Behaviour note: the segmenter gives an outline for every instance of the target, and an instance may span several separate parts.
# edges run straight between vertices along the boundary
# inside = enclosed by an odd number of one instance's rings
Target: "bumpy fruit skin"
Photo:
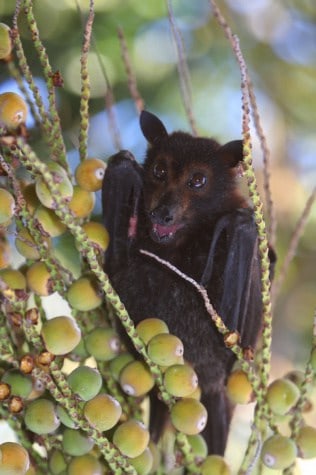
[[[57,237],[64,233],[67,229],[66,225],[62,223],[53,210],[47,208],[40,204],[35,211],[34,216],[38,221],[42,230],[46,233],[51,237]]]
[[[1,381],[10,385],[11,391],[11,395],[18,396],[24,399],[28,398],[31,393],[33,389],[33,385],[32,380],[30,376],[25,375],[16,369],[6,371],[2,377]]]
[[[117,381],[119,381],[121,371],[122,371],[124,367],[126,367],[128,363],[134,361],[134,358],[130,353],[126,352],[120,354],[111,360],[109,366],[112,377]]]
[[[93,440],[89,438],[80,430],[67,428],[63,434],[63,439],[62,444],[63,450],[66,454],[74,456],[79,456],[87,454],[92,448],[94,444]]]
[[[67,475],[103,475],[104,472],[102,466],[96,457],[87,453],[86,455],[75,457],[71,460],[68,466]]]
[[[299,457],[306,459],[315,458],[316,456],[316,428],[311,426],[303,426],[300,430],[296,439],[296,441],[298,448]]]
[[[13,269],[2,269],[0,272],[0,277],[8,286],[10,288],[14,290],[24,290],[26,287],[26,280],[24,276],[20,271]]]
[[[228,465],[222,456],[218,455],[208,455],[202,464],[200,468],[201,470],[201,475],[231,475],[231,471]]]
[[[245,372],[239,369],[237,369],[229,375],[226,388],[228,397],[233,404],[248,404],[252,399],[253,394],[253,390],[251,385]]]
[[[0,188],[0,226],[10,222],[11,218],[13,217],[15,209],[15,202],[13,196],[6,190],[2,188]]]
[[[40,435],[48,434],[53,432],[60,426],[60,421],[58,417],[57,418],[56,408],[53,402],[49,400],[45,399],[36,399],[29,404],[26,408],[24,418],[25,423],[28,429],[37,434]]]
[[[68,301],[71,306],[77,310],[84,311],[89,311],[94,309],[100,306],[102,302],[102,298],[101,295],[96,287],[94,280],[89,277],[81,277],[72,283],[67,293]]]
[[[172,395],[176,397],[186,397],[190,395],[197,389],[198,385],[198,379],[197,375],[192,367],[188,364],[177,365],[173,365],[167,368],[164,377],[164,384],[168,392]]]
[[[110,429],[116,425],[120,418],[122,414],[122,409],[119,403],[115,398],[108,394],[103,393],[96,396],[85,404],[83,411],[85,417],[88,421],[90,425],[100,431],[106,431]]]
[[[105,227],[100,223],[92,221],[90,221],[82,225],[83,229],[87,235],[88,239],[95,245],[99,247],[102,252],[105,252],[109,244],[109,234]]]
[[[80,218],[84,218],[89,216],[93,209],[95,204],[95,194],[80,187],[81,186],[75,185],[73,191],[73,195],[71,200],[69,203],[69,208],[75,217]]]
[[[30,466],[30,462],[28,452],[19,444],[12,442],[7,442],[0,444],[0,471],[1,475],[25,475]]]
[[[79,366],[69,374],[68,378],[68,382],[70,386],[74,393],[78,395],[82,400],[87,401],[91,399],[96,396],[99,392],[101,388],[102,384],[102,378],[98,370],[92,368],[87,366]]]
[[[28,109],[26,103],[21,96],[15,93],[11,92],[0,94],[0,121],[3,125],[9,129],[15,129],[21,125],[25,123],[27,116]]]
[[[141,422],[134,420],[128,420],[120,425],[115,431],[113,437],[113,442],[119,449],[123,454],[131,458],[137,457],[145,450],[148,445],[150,436],[148,431]]]
[[[136,457],[129,460],[130,464],[136,469],[138,475],[148,475],[151,471],[153,464],[153,456],[151,450],[147,447],[140,455]]]
[[[75,171],[75,177],[77,182],[79,186],[88,191],[97,191],[101,189],[106,166],[105,162],[101,160],[94,158],[84,160],[84,161],[79,164]]]
[[[183,398],[174,404],[171,410],[171,420],[175,428],[180,431],[188,435],[194,435],[199,433],[205,428],[207,421],[207,412],[205,407],[198,400],[191,398]]]
[[[47,296],[51,294],[53,290],[52,285],[51,276],[44,262],[37,262],[28,268],[26,274],[26,278],[27,284],[29,289],[37,295],[42,296]]]
[[[276,434],[266,440],[263,445],[261,452],[261,458],[263,463],[268,467],[272,469],[280,470],[284,470],[294,463],[295,459],[297,455],[297,449],[294,441],[284,436]]]
[[[99,361],[109,361],[113,359],[119,353],[121,345],[119,338],[114,329],[110,328],[97,328],[93,330],[86,336],[85,341],[85,345],[87,350],[89,354]]]
[[[3,23],[0,23],[0,60],[2,60],[8,58],[11,53],[12,49],[12,43],[10,35],[10,30],[9,26]]]
[[[170,333],[167,324],[163,320],[156,318],[147,318],[138,323],[136,327],[139,336],[147,346],[149,342],[155,335],[165,333]]]
[[[37,177],[35,185],[36,193],[41,203],[46,207],[50,209],[55,209],[56,207],[55,197],[56,193],[67,202],[69,202],[73,195],[73,188],[72,184],[67,175],[66,171],[59,165],[55,162],[52,161],[47,163],[48,170],[51,174],[56,185],[57,191],[53,193],[49,190],[43,177]]]
[[[183,362],[183,355],[184,349],[182,341],[177,337],[173,335],[166,333],[161,333],[156,335],[149,341],[148,346],[148,355],[153,362],[161,366],[169,366]]]
[[[277,415],[284,415],[290,411],[294,406],[297,402],[300,396],[300,392],[297,386],[290,380],[285,378],[281,378],[274,381],[269,385],[267,393],[267,400],[270,407],[273,413]]]
[[[60,316],[48,320],[43,323],[41,334],[43,338],[48,351],[56,355],[63,355],[72,351],[79,343],[81,336],[81,332],[76,322],[71,317]]]
[[[153,388],[154,384],[154,380],[147,366],[144,362],[140,361],[132,361],[121,371],[119,381],[121,386],[125,393],[131,396],[138,397],[142,396],[149,392]]]

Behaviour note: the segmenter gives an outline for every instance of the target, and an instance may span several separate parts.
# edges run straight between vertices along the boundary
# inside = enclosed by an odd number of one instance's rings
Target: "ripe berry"
[[[171,420],[175,428],[180,431],[188,435],[194,435],[199,433],[205,428],[207,421],[207,412],[205,408],[202,403],[195,399],[191,398],[183,398],[174,404],[171,410]]]
[[[79,186],[88,191],[97,191],[101,189],[102,184],[106,166],[105,162],[99,159],[91,158],[92,159],[87,159],[80,163],[76,169],[75,173],[75,177],[77,182]]]
[[[6,190],[2,188],[0,188],[0,226],[9,224],[12,217],[13,217],[15,209],[15,202],[13,196]]]
[[[9,129],[15,129],[26,121],[27,115],[28,110],[27,105],[23,98],[19,95],[11,92],[0,94],[0,121],[3,125]]]
[[[92,448],[94,444],[93,440],[86,436],[85,433],[77,429],[66,428],[63,433],[63,437],[62,444],[63,450],[66,454],[74,456],[80,456],[88,453]]]
[[[149,440],[149,432],[141,422],[134,420],[129,420],[122,423],[115,431],[113,437],[113,442],[119,449],[123,454],[129,457],[133,458],[139,456],[146,448],[148,444]]]
[[[289,379],[284,378],[273,381],[269,386],[267,393],[267,400],[270,407],[273,413],[277,415],[284,415],[290,411],[294,406],[297,402],[300,396],[300,392],[297,386],[292,382]]]
[[[155,335],[163,333],[169,333],[168,327],[166,323],[162,320],[157,318],[147,318],[138,323],[136,327],[136,331],[137,331],[139,336],[147,346],[148,343]]]
[[[122,409],[119,403],[115,398],[108,394],[101,393],[96,396],[92,399],[85,403],[83,411],[85,417],[88,421],[90,425],[100,431],[106,431],[110,429],[116,425],[120,418],[122,414]]]
[[[74,393],[79,396],[82,400],[87,401],[91,399],[96,396],[99,392],[101,388],[102,384],[102,378],[98,370],[87,366],[79,366],[70,373],[67,379],[70,386]]]
[[[97,328],[93,330],[86,336],[85,341],[85,345],[87,350],[90,355],[94,357],[98,361],[109,361],[113,359],[119,353],[121,345],[119,338],[115,331],[110,327],[108,328]]]
[[[26,408],[24,417],[24,421],[28,429],[37,434],[40,435],[48,434],[54,432],[58,428],[60,424],[60,420],[57,416],[55,404],[51,401],[47,399],[36,399],[29,404]]]
[[[109,244],[109,234],[105,227],[101,224],[96,222],[90,221],[82,225],[83,229],[87,235],[88,239],[90,240],[92,244],[98,246],[102,253],[106,250]]]
[[[316,428],[309,426],[303,426],[300,430],[296,439],[296,441],[298,448],[299,456],[305,459],[308,459],[316,457]]]
[[[228,397],[233,404],[248,404],[252,399],[253,394],[253,390],[251,385],[245,372],[241,369],[237,369],[229,375],[226,388]]]
[[[143,396],[151,390],[154,385],[154,380],[147,366],[144,362],[140,361],[132,361],[124,367],[121,372],[119,380],[122,388],[126,394],[136,397]]]
[[[201,468],[201,475],[231,475],[231,471],[228,465],[223,457],[219,455],[210,455],[206,457],[206,458],[203,462],[200,468]]]
[[[86,277],[81,277],[72,283],[68,290],[67,297],[68,295],[68,301],[71,306],[77,310],[83,311],[87,311],[92,310],[100,306],[102,302],[102,297],[95,280],[89,276],[84,276]]]
[[[294,462],[297,455],[297,449],[294,441],[284,436],[276,434],[266,440],[263,445],[261,452],[261,458],[264,464],[268,467],[272,469],[283,470],[289,467]]]
[[[25,475],[29,468],[30,464],[29,456],[27,451],[20,444],[13,442],[6,442],[1,444],[0,445],[0,473],[4,475]]]
[[[41,332],[47,350],[55,355],[63,355],[68,353],[74,349],[80,341],[81,333],[80,329],[74,319],[64,316],[59,316],[46,321],[43,324]]]
[[[184,349],[182,341],[177,337],[173,335],[166,333],[161,333],[156,335],[149,341],[148,346],[148,355],[153,362],[161,366],[170,366],[179,363],[183,363],[183,355]]]
[[[170,394],[176,397],[185,397],[190,395],[197,389],[198,385],[198,379],[197,375],[192,367],[188,364],[177,364],[168,367],[164,375],[164,383],[165,387]]]
[[[10,34],[10,30],[9,26],[3,23],[0,23],[0,60],[2,60],[8,58],[11,53],[12,49],[12,43]]]

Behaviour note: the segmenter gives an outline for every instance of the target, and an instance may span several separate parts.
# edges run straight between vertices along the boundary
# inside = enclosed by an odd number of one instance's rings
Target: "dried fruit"
[[[163,320],[156,318],[147,318],[138,323],[136,327],[139,336],[147,346],[149,342],[155,335],[165,333],[170,333],[167,324]]]
[[[161,366],[170,366],[179,363],[183,363],[183,355],[184,349],[182,341],[177,337],[173,335],[166,333],[161,333],[156,335],[149,341],[148,346],[148,355],[153,362]]]
[[[208,455],[201,465],[201,475],[231,475],[231,471],[227,463],[223,457],[219,455]]]
[[[294,406],[297,402],[300,396],[300,392],[296,384],[285,378],[280,378],[282,379],[277,379],[270,384],[267,391],[267,400],[270,407],[273,413],[279,415],[284,415],[290,411]]]
[[[168,392],[172,395],[176,397],[186,397],[190,395],[197,389],[198,385],[198,377],[193,368],[188,364],[178,364],[170,366],[166,370],[164,377],[164,384]]]
[[[37,295],[42,296],[47,296],[51,294],[53,290],[51,276],[44,262],[37,262],[28,268],[26,274],[26,278],[27,284],[29,289]]]
[[[240,369],[235,370],[229,375],[226,388],[228,397],[233,404],[248,404],[252,400],[253,394],[253,390],[246,373]]]
[[[128,420],[120,425],[115,431],[113,437],[113,442],[119,449],[123,454],[129,457],[134,458],[140,455],[146,448],[148,444],[149,440],[149,432],[141,422],[134,420]]]
[[[51,433],[55,431],[60,425],[60,421],[57,415],[56,408],[55,404],[51,401],[47,399],[40,398],[33,401],[26,407],[24,418],[25,423],[28,429],[37,434],[42,435]]]
[[[92,448],[94,444],[93,440],[88,437],[80,430],[68,428],[64,430],[62,444],[63,449],[65,453],[74,456],[80,456],[88,453]]]
[[[72,184],[67,175],[66,171],[59,165],[55,162],[50,161],[46,164],[56,186],[56,190],[50,190],[47,185],[45,179],[41,176],[36,179],[35,187],[37,196],[42,204],[46,207],[54,210],[57,206],[55,199],[56,194],[65,201],[68,202],[71,200],[73,193],[73,188]]]
[[[102,160],[94,158],[90,158],[92,159],[87,159],[80,163],[76,169],[75,173],[75,177],[77,182],[79,186],[88,191],[97,191],[101,188],[104,176],[106,165]]]
[[[85,339],[85,345],[87,350],[89,354],[99,361],[109,361],[115,357],[119,353],[121,345],[119,338],[114,329],[110,328],[97,328],[93,330],[89,333]]]
[[[305,459],[308,459],[316,457],[316,428],[311,426],[306,425],[301,428],[297,436],[296,441],[298,448],[299,456]]]
[[[10,30],[9,26],[4,23],[0,23],[0,60],[2,60],[8,58],[11,53],[12,49],[12,43],[10,34]]]
[[[264,464],[268,467],[272,469],[283,470],[293,464],[297,455],[297,449],[294,441],[289,438],[278,434],[273,435],[264,442],[261,452],[261,458]]]
[[[88,216],[92,211],[94,207],[95,203],[95,194],[80,187],[80,186],[76,185],[73,189],[73,195],[71,200],[69,203],[69,208],[75,217],[80,218],[84,218]]]
[[[175,403],[172,407],[171,412],[171,420],[175,428],[180,431],[188,435],[194,435],[199,433],[205,428],[207,421],[207,413],[206,409],[202,403],[195,399],[191,398],[183,398]]]
[[[124,368],[121,372],[119,380],[122,388],[126,394],[136,397],[142,396],[151,390],[154,385],[154,380],[146,364],[142,361],[132,361],[124,367]]]
[[[87,366],[79,366],[69,374],[68,378],[68,382],[70,386],[74,393],[78,395],[82,400],[87,401],[92,398],[96,396],[99,392],[101,388],[102,384],[102,378],[98,370]]]
[[[43,324],[41,334],[44,340],[47,350],[55,355],[63,355],[68,353],[74,349],[79,342],[81,337],[81,331],[74,319],[64,316],[59,316],[46,321]]]
[[[12,442],[7,442],[0,444],[0,473],[3,475],[25,475],[30,466],[30,462],[28,452],[20,444]]]
[[[14,214],[15,208],[15,201],[12,195],[6,190],[2,188],[0,188],[0,226],[3,225],[9,224],[10,221]]]
[[[119,403],[115,398],[108,394],[103,393],[99,394],[85,404],[83,409],[84,415],[88,421],[90,425],[100,431],[106,431],[110,429],[116,425],[120,418],[122,414],[122,409]]]
[[[26,123],[27,114],[28,110],[27,105],[23,98],[19,95],[15,93],[11,92],[0,94],[0,121],[3,125],[9,129],[15,129],[22,124]]]
[[[96,308],[101,305],[102,301],[102,297],[97,287],[97,285],[94,279],[89,277],[81,277],[72,283],[67,293],[69,304],[74,308],[81,311],[87,311],[92,310]]]

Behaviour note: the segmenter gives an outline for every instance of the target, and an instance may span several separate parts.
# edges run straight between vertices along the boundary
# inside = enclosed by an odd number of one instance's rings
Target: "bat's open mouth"
[[[173,240],[178,230],[184,226],[181,224],[167,225],[163,225],[155,223],[152,226],[151,235],[152,239],[156,242],[161,243],[167,243]]]

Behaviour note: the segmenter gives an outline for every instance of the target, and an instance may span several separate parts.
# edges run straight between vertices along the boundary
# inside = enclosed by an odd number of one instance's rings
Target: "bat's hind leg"
[[[103,181],[102,192],[103,222],[109,233],[110,239],[110,243],[105,255],[105,270],[111,275],[125,263],[128,257],[129,248],[133,240],[136,236],[138,210],[139,202],[141,198],[143,182],[142,181],[142,168],[136,161],[133,156],[129,151],[123,150],[112,156],[109,160]]]

